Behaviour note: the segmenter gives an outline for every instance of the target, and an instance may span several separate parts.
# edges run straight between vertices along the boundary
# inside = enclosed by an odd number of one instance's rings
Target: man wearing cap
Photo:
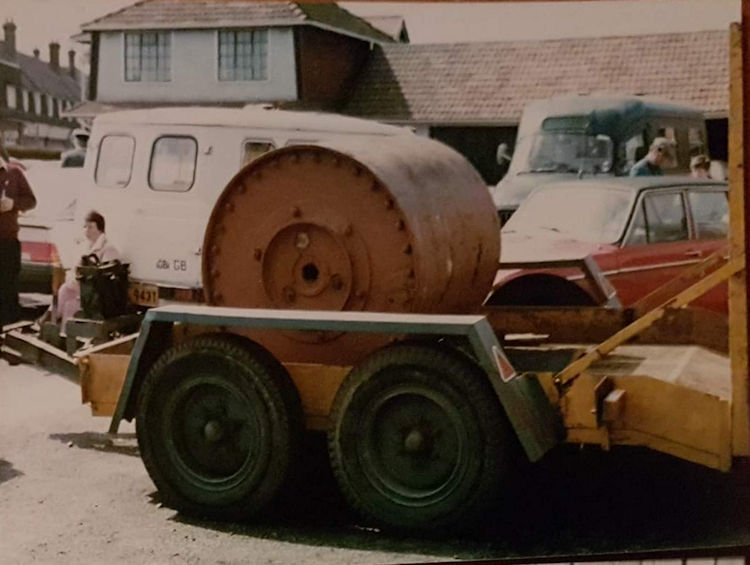
[[[36,204],[36,199],[23,173],[22,168],[3,157],[4,151],[0,151],[0,327],[18,321],[20,314],[18,299],[18,282],[21,262],[20,245],[18,238],[18,213],[32,209]]]
[[[663,175],[662,167],[667,166],[672,166],[676,163],[675,150],[675,143],[671,139],[664,137],[657,137],[653,141],[646,156],[632,166],[629,175],[633,177],[639,176]]]
[[[710,177],[709,171],[710,167],[710,160],[706,155],[700,154],[692,157],[690,163],[691,176],[694,178],[702,178],[709,179]]]

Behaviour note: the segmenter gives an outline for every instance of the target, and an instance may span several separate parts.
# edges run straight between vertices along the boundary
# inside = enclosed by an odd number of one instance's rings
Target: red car
[[[720,248],[727,236],[729,227],[728,188],[726,183],[671,176],[604,179],[595,177],[541,187],[526,199],[502,229],[501,262],[518,264],[554,260],[580,259],[590,254],[615,290],[623,307],[627,307],[676,276],[688,266],[698,262]],[[580,306],[597,304],[581,270],[540,268],[535,267],[499,271],[488,304],[499,305],[560,305]],[[727,313],[727,285],[721,285],[695,301],[692,305]]]

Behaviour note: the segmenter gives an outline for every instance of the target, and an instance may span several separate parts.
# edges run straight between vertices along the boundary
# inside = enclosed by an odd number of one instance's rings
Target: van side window
[[[189,190],[194,184],[197,152],[197,143],[194,138],[183,136],[163,136],[156,140],[152,150],[149,173],[149,185],[153,190],[164,191],[184,192]]]
[[[106,135],[100,140],[95,175],[95,181],[98,186],[107,187],[125,187],[131,179],[135,140],[131,137],[123,135]]]
[[[246,141],[243,146],[242,159],[241,166],[244,166],[263,154],[274,149],[275,148],[273,143],[268,142]]]

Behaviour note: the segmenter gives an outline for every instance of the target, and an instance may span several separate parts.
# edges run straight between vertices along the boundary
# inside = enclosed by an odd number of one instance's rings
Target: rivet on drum
[[[246,183],[239,183],[237,189],[237,190],[240,194],[244,194],[246,192],[247,188],[248,187],[244,184]]]
[[[399,219],[397,222],[396,226],[399,231],[403,231],[405,228],[405,222],[403,219]]]
[[[349,236],[352,235],[353,231],[353,228],[351,224],[347,224],[343,232],[345,236]]]
[[[253,256],[255,260],[260,260],[262,257],[262,250],[258,248],[256,248],[255,250],[254,248]]]
[[[403,250],[404,254],[409,255],[411,255],[413,251],[412,245],[411,244],[407,244],[404,248]]]
[[[234,210],[234,206],[232,202],[226,202],[224,205],[224,209],[228,212],[232,212]]]
[[[294,205],[291,209],[291,213],[293,217],[300,217],[301,215],[301,211],[299,207],[295,206]]]
[[[389,210],[394,208],[394,203],[393,199],[389,198],[390,199],[387,199],[385,204],[386,208],[387,209]]]

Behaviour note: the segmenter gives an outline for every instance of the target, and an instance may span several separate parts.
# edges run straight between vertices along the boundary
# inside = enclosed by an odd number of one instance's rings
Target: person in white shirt
[[[91,211],[86,217],[84,223],[84,232],[86,243],[83,254],[83,258],[94,256],[97,263],[104,263],[119,260],[120,256],[116,248],[109,242],[105,233],[105,221],[103,216],[95,211]],[[73,279],[65,282],[58,290],[56,298],[48,311],[42,319],[43,322],[49,319],[54,322],[60,321],[61,326],[64,330],[65,323],[81,309],[80,294],[80,285],[78,281]]]

